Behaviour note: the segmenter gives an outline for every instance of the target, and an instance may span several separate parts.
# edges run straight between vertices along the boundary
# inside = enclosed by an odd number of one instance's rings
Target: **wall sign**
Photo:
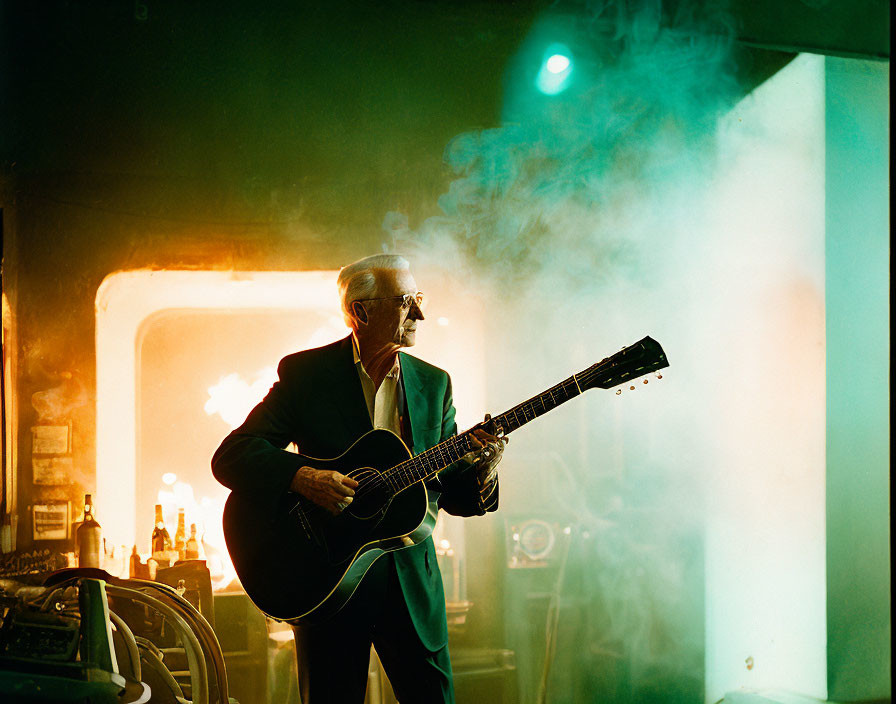
[[[66,540],[70,537],[71,514],[71,505],[69,501],[63,502],[49,502],[42,504],[34,504],[33,509],[33,540]]]
[[[32,426],[32,454],[66,454],[71,452],[71,441],[70,424],[66,425],[40,425]]]
[[[73,461],[71,457],[32,457],[33,481],[35,485],[45,485],[56,486],[69,484],[73,469]]]

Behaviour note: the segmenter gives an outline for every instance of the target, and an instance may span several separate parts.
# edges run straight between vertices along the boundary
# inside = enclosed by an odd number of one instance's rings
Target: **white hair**
[[[366,257],[344,267],[340,270],[337,280],[337,286],[339,291],[343,313],[349,326],[351,319],[351,305],[353,301],[375,298],[378,294],[376,277],[373,272],[379,269],[402,271],[409,270],[410,264],[403,256],[391,254],[378,254]]]

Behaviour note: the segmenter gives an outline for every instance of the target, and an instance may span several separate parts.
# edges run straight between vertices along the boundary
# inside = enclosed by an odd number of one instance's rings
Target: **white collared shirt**
[[[358,341],[352,333],[353,356],[355,366],[358,372],[370,418],[374,428],[386,428],[401,437],[401,427],[398,409],[398,385],[400,373],[400,365],[397,355],[394,365],[383,380],[378,389],[375,388],[374,383],[361,362]]]

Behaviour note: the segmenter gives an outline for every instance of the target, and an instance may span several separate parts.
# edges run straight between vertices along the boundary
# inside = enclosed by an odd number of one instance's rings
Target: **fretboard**
[[[500,436],[508,434],[582,393],[579,381],[594,371],[593,367],[581,373],[572,376],[538,395],[531,398],[459,435],[455,436],[392,468],[383,473],[395,493],[403,490],[416,483],[427,479],[454,463],[473,450],[472,433],[476,428],[481,428],[494,435]]]

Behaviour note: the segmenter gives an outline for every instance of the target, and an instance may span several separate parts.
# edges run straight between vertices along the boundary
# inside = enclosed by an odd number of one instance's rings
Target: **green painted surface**
[[[826,69],[826,195],[827,487],[828,688],[830,700],[859,701],[891,696],[891,634],[889,516],[889,295],[888,64],[828,58]]]

